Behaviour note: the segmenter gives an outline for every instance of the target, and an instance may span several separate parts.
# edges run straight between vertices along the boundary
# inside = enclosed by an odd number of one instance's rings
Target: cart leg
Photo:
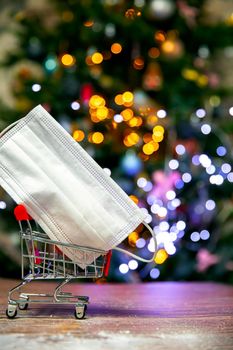
[[[28,307],[29,296],[25,293],[20,293],[20,301],[18,305],[19,309],[22,310],[26,310]]]
[[[20,284],[10,290],[8,296],[8,303],[16,302],[16,300],[11,298],[12,294],[17,291],[19,290],[25,285],[30,282],[31,282],[31,279],[27,279],[27,280],[22,281]]]
[[[60,301],[59,297],[62,295],[63,296],[67,294],[65,293],[61,293],[61,288],[68,283],[71,279],[72,278],[67,278],[59,284],[55,289],[54,294],[54,299],[57,303],[58,302]]]
[[[21,295],[20,293],[20,303],[17,299],[13,299],[12,296],[12,294],[20,290],[23,286],[31,281],[32,280],[28,279],[21,282],[21,283],[10,290],[8,296],[8,306],[6,312],[7,317],[12,319],[12,318],[16,317],[17,313],[17,307],[18,305],[21,310],[27,308],[28,304],[26,301],[30,300],[29,299],[27,295],[22,293]],[[22,299],[22,304],[21,302]]]

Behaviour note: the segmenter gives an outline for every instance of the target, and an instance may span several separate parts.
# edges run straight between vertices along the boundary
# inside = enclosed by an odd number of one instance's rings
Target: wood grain
[[[76,320],[73,315],[74,309],[72,305],[52,305],[32,304],[27,311],[19,311],[17,319],[11,320],[7,319],[5,315],[8,290],[18,283],[17,281],[9,280],[0,280],[0,346],[2,350],[21,349],[29,349],[38,350],[43,343],[43,349],[79,349],[102,349],[149,349],[194,349],[198,347],[205,349],[233,349],[233,287],[214,283],[187,283],[159,282],[143,284],[89,284],[72,283],[67,286],[67,290],[82,295],[90,295],[90,300],[86,320]],[[33,282],[23,290],[31,291],[46,292],[52,291],[55,286],[53,282]]]

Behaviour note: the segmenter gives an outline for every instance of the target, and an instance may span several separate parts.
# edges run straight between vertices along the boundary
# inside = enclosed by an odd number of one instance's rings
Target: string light
[[[184,155],[186,150],[185,151],[185,147],[181,144],[178,144],[175,148],[177,154],[180,155]]]
[[[166,111],[162,109],[160,110],[158,110],[157,113],[158,118],[162,119],[166,117],[167,115]]]
[[[146,242],[144,238],[139,238],[136,242],[136,247],[139,248],[143,248],[146,244]]]
[[[64,54],[61,58],[61,61],[64,66],[73,66],[75,63],[75,59],[72,55],[68,54]]]
[[[225,156],[227,152],[226,148],[222,146],[219,146],[216,150],[217,155],[221,156]]]
[[[129,195],[130,199],[132,199],[135,204],[138,204],[139,202],[138,196],[137,198],[135,195],[130,195],[130,197]]]
[[[80,103],[76,101],[75,101],[71,103],[71,108],[74,110],[79,110],[80,108]]]
[[[206,115],[206,111],[204,109],[200,108],[201,109],[197,109],[196,112],[196,116],[199,118],[204,118]]]
[[[136,245],[137,240],[139,239],[139,235],[138,232],[134,231],[135,232],[130,233],[128,237],[128,243],[131,245],[129,246],[135,247]]]
[[[178,168],[179,166],[179,162],[175,159],[171,159],[173,160],[170,160],[168,164],[170,168],[170,169],[174,170]]]
[[[94,21],[92,20],[88,20],[86,21],[82,24],[86,27],[92,27],[94,23]]]
[[[123,120],[123,116],[121,114],[118,114],[114,115],[114,121],[117,123],[121,123]]]
[[[96,53],[92,54],[91,58],[93,63],[95,64],[99,64],[102,63],[103,59],[103,55],[101,53],[97,52],[94,52]]]
[[[160,273],[159,269],[155,268],[151,269],[150,273],[150,277],[153,279],[157,279],[160,275]]]
[[[134,115],[133,110],[132,110],[128,108],[126,109],[125,109],[120,113],[122,116],[124,120],[125,121],[126,121],[130,120],[133,116]]]
[[[154,36],[155,40],[159,42],[164,42],[166,38],[165,35],[166,34],[162,31],[157,31]]]
[[[140,70],[144,68],[144,62],[143,58],[139,57],[135,58],[133,62],[133,66],[136,70]]]
[[[202,230],[200,233],[200,238],[203,240],[208,240],[210,236],[210,235],[209,231],[205,230]]]
[[[215,209],[216,205],[215,201],[214,201],[210,199],[206,201],[205,206],[207,210],[211,211]]]
[[[33,84],[32,87],[32,91],[37,92],[39,92],[41,89],[41,85],[39,84]]]
[[[233,181],[233,172],[232,172],[227,175],[227,179],[231,184]]]
[[[151,141],[148,143],[143,145],[143,149],[142,147],[144,153],[147,155],[151,155],[154,151],[155,150],[153,145]]]
[[[129,261],[128,264],[130,270],[136,270],[138,267],[138,262],[137,261],[132,259],[132,260]]]
[[[111,52],[114,54],[118,54],[122,51],[122,47],[121,44],[117,43],[113,43],[111,46]]]
[[[192,178],[191,174],[189,173],[185,173],[182,175],[182,179],[184,183],[188,183],[191,182]]]
[[[92,142],[96,144],[99,144],[103,142],[104,138],[103,134],[100,132],[94,132],[92,135]]]
[[[168,256],[168,255],[165,249],[159,249],[156,255],[154,260],[156,264],[162,264],[167,260]]]
[[[108,176],[111,176],[111,170],[108,168],[103,168],[103,169]]]
[[[75,130],[73,134],[73,137],[76,141],[81,142],[85,137],[85,135],[83,131],[81,130]]]
[[[209,182],[212,184],[218,185],[218,186],[223,184],[224,180],[224,178],[219,174],[217,175],[211,175],[209,179]]]
[[[128,103],[133,102],[134,96],[132,92],[128,91],[127,91],[123,93],[122,98],[124,103]]]
[[[190,239],[194,242],[198,242],[200,239],[200,234],[197,232],[192,232],[190,236]]]
[[[231,170],[231,165],[227,163],[223,163],[225,164],[222,164],[221,168],[222,172],[226,174],[230,172]]]
[[[201,132],[206,135],[208,135],[211,131],[211,126],[208,124],[203,124],[201,127]]]
[[[102,107],[105,106],[105,102],[106,103],[103,97],[102,97],[98,95],[94,95],[90,98],[89,103],[89,105],[90,107],[95,109],[96,108]]]
[[[104,106],[103,107],[99,107],[96,112],[96,116],[99,120],[103,120],[107,118],[108,116],[108,108]]]
[[[128,273],[129,269],[128,265],[124,263],[119,266],[119,271],[123,274],[124,274]]]
[[[158,48],[154,47],[153,47],[149,49],[148,53],[149,57],[154,58],[158,58],[160,54],[160,52]]]
[[[6,210],[6,203],[4,201],[0,201],[0,209],[4,210],[5,208]]]
[[[114,100],[117,105],[123,105],[123,101],[122,94],[119,94],[115,96]]]

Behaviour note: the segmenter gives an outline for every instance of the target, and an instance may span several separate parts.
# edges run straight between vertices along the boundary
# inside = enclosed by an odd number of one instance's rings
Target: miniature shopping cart
[[[68,282],[74,279],[89,278],[99,278],[103,276],[107,276],[110,264],[111,255],[111,251],[107,252],[77,245],[53,241],[41,230],[38,225],[29,215],[23,205],[18,205],[15,209],[14,214],[19,223],[20,229],[21,253],[21,266],[22,282],[18,285],[9,291],[8,302],[8,307],[6,311],[7,318],[13,319],[17,314],[17,308],[25,311],[30,303],[39,303],[48,304],[52,303],[61,304],[73,304],[75,308],[74,314],[77,319],[84,318],[89,300],[89,296],[78,296],[67,292],[63,292],[62,289]],[[61,280],[55,289],[53,294],[24,293],[20,293],[20,288],[34,280]],[[82,261],[73,261],[64,254],[63,248],[68,248],[75,253],[81,253]],[[93,262],[87,265],[87,255],[90,262],[90,254],[93,254]],[[14,293],[18,293],[18,298],[13,298]]]

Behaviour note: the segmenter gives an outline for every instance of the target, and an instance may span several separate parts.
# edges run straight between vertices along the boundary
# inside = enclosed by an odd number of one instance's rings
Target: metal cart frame
[[[14,212],[15,216],[18,221],[20,229],[21,261],[21,272],[22,282],[9,291],[8,300],[8,306],[6,310],[7,317],[11,319],[16,317],[18,308],[25,311],[30,303],[57,304],[73,304],[75,308],[74,312],[76,319],[84,319],[89,301],[89,296],[80,296],[67,292],[63,292],[62,289],[67,283],[74,279],[97,278],[108,275],[111,256],[111,251],[107,252],[100,250],[51,240],[44,232],[40,232],[41,230],[36,222],[34,222],[27,212],[25,207],[20,204],[15,208]],[[38,293],[20,293],[21,288],[34,280],[61,280],[52,294]],[[74,262],[66,256],[63,251],[63,247],[67,247],[74,252],[79,252],[81,258]],[[94,262],[87,264],[87,256],[89,261],[91,254]],[[17,291],[19,295],[16,299],[12,297]],[[37,230],[32,229],[34,224]]]

